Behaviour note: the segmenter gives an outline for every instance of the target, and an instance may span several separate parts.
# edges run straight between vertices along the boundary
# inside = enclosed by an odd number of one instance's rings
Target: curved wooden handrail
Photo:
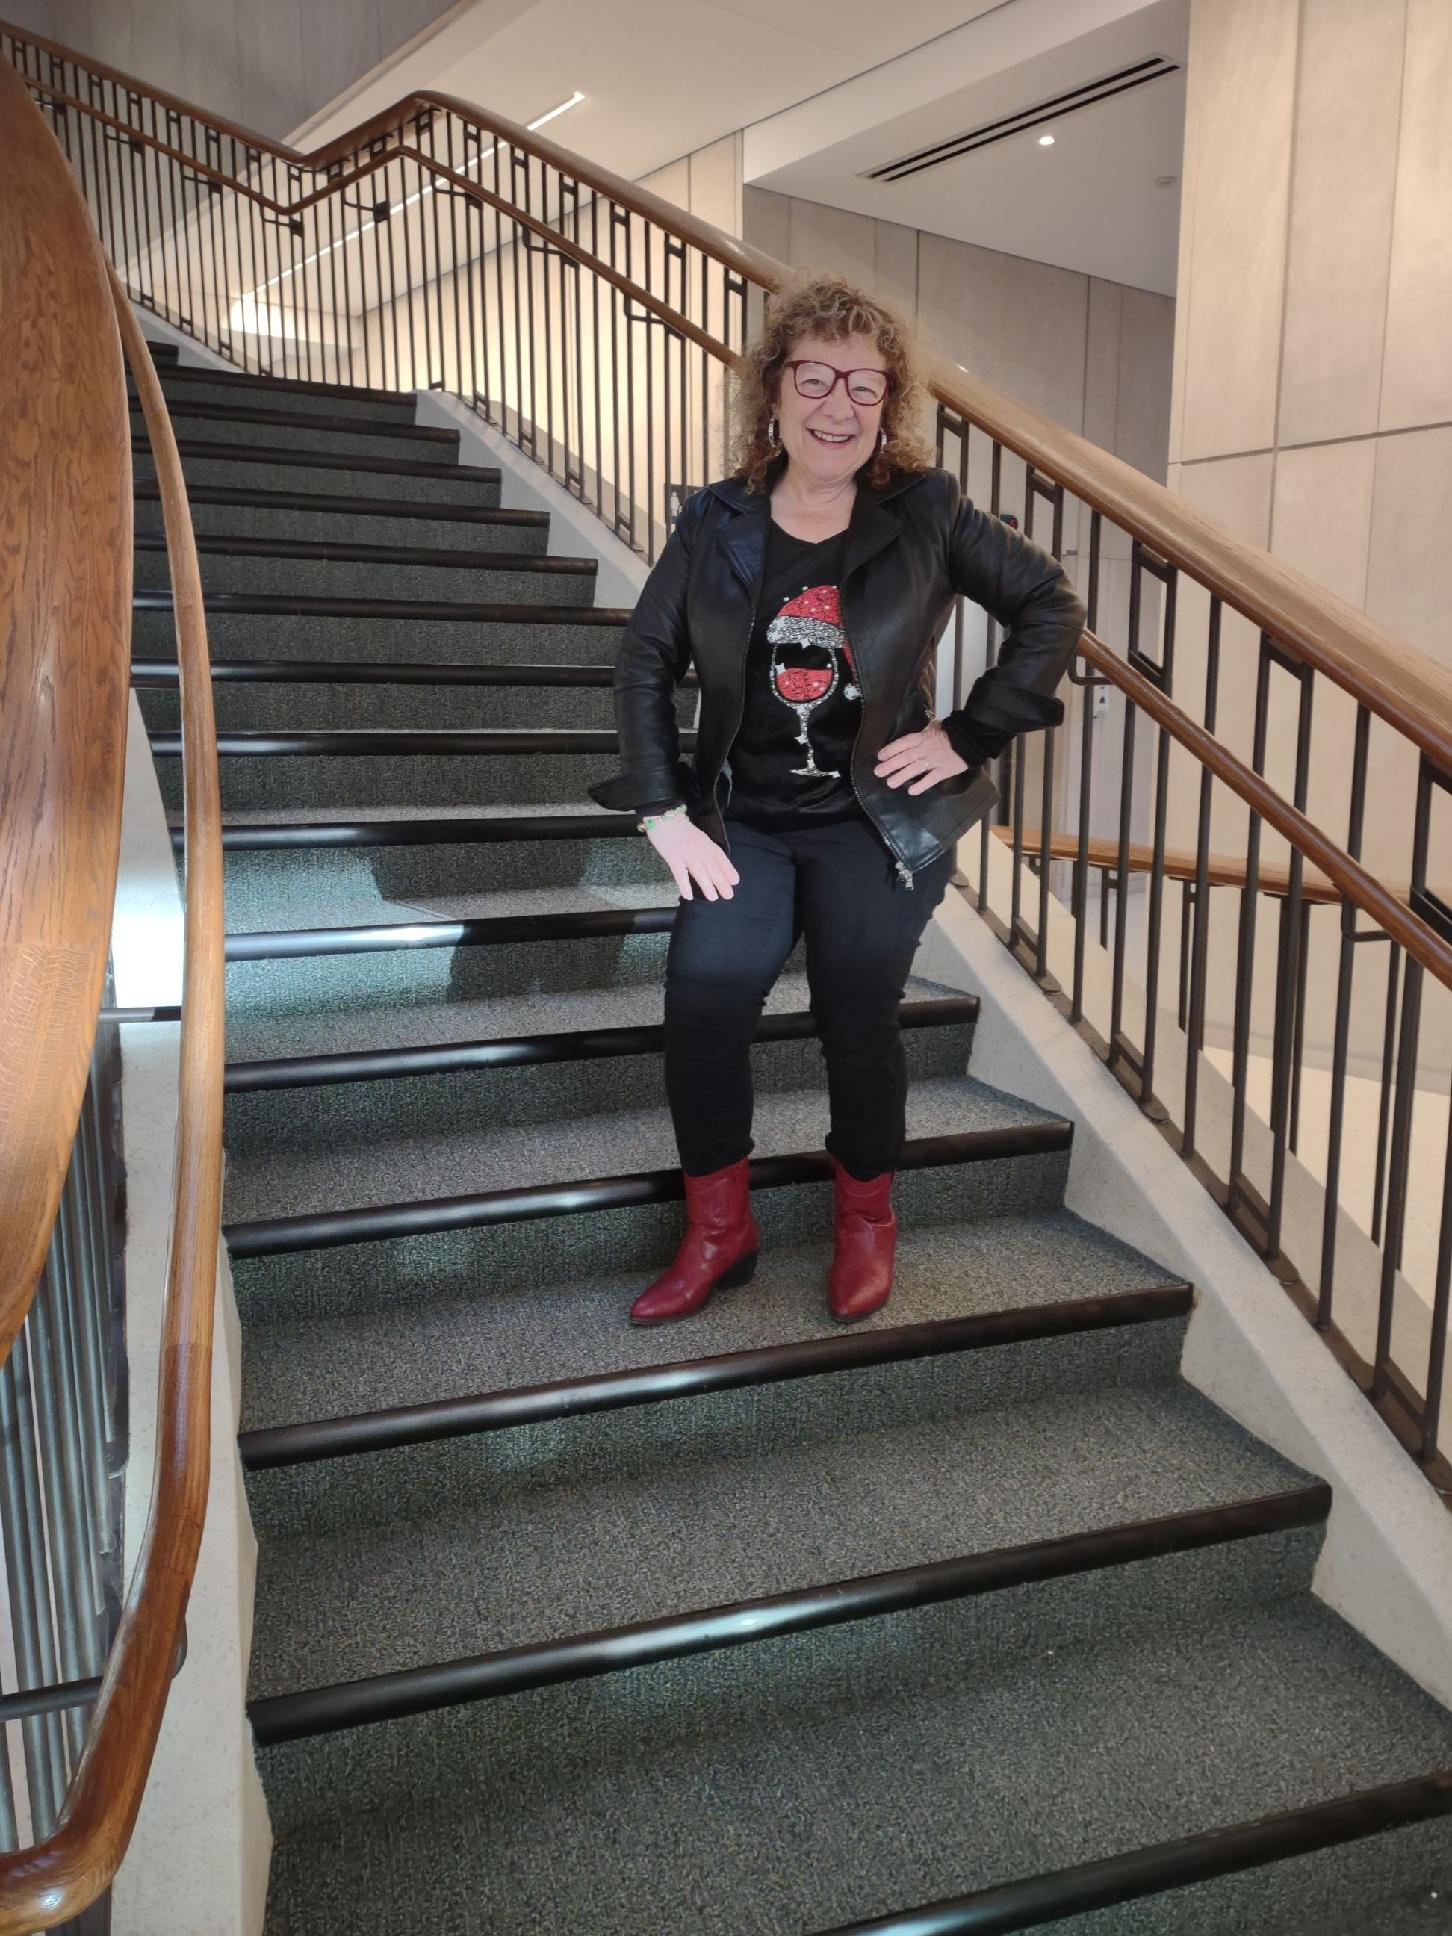
[[[108,454],[123,481],[124,522],[90,516],[91,496],[55,503],[48,580],[57,609],[50,659],[77,690],[98,735],[120,742],[127,705],[131,540],[129,427],[117,327],[146,418],[160,485],[173,578],[184,741],[186,940],[173,1198],[174,1212],[160,1369],[156,1458],[150,1514],[84,1750],[57,1824],[44,1842],[0,1857],[0,1936],[19,1936],[66,1921],[96,1899],[112,1880],[128,1845],[158,1737],[201,1537],[210,1467],[211,1350],[220,1225],[224,949],[220,788],[200,579],[181,469],[159,382],[124,291],[104,267],[79,195],[44,122],[7,65],[0,77],[0,109],[12,139],[8,162],[23,148],[32,219],[55,223],[49,240],[67,255],[78,308],[70,311],[33,273],[40,258],[11,255],[12,227],[0,213],[0,304],[14,290],[29,288],[56,340],[55,360],[40,372],[43,388],[69,398],[85,424],[70,435]],[[119,752],[101,787],[63,746],[52,784],[75,790],[114,879],[121,804]],[[111,907],[110,893],[102,908],[76,920],[80,943],[97,927],[100,968],[79,986],[93,991],[86,1011],[77,992],[66,1011],[82,1056],[80,1086],[99,1007]],[[68,592],[65,570],[85,589],[94,573],[114,581],[107,612],[116,640],[92,613],[96,601]],[[51,1224],[37,1198],[25,1206],[43,1249]],[[93,319],[83,300],[93,293],[98,269],[106,316]],[[21,830],[44,858],[44,822]],[[92,321],[83,337],[74,327],[77,314]],[[92,341],[106,345],[107,360],[91,354]],[[9,1161],[0,1170],[9,1207]]]
[[[925,375],[935,398],[1099,511],[1331,679],[1435,760],[1443,770],[1452,770],[1452,673],[1309,578],[1246,541],[1128,464],[940,355],[929,354]],[[771,293],[792,274],[786,265],[538,133],[442,91],[418,90],[308,153],[221,120],[101,63],[85,61],[87,68],[292,165],[318,171],[402,130],[423,111],[442,110],[524,151],[686,242]],[[645,291],[632,285],[628,293],[728,365],[736,354]],[[0,22],[0,29],[64,59],[76,60],[75,51]],[[409,156],[473,194],[480,187],[410,148]],[[293,210],[338,191],[337,180],[286,206]],[[340,180],[350,180],[398,155],[396,147]],[[146,145],[160,146],[142,130],[132,131]],[[551,246],[562,246],[560,232],[548,229]],[[589,258],[619,286],[619,275]],[[511,206],[511,218],[536,224]]]
[[[121,355],[102,252],[48,129],[14,70],[0,62],[0,120],[6,128],[6,189],[0,201],[0,338],[7,350],[0,362],[0,610],[6,627],[0,676],[0,1358],[7,1354],[31,1302],[51,1235],[86,1083],[105,974],[119,855],[131,600],[131,467]]]

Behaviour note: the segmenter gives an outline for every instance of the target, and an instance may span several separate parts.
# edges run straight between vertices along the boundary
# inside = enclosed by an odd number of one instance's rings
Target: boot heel
[[[730,1267],[716,1282],[715,1288],[720,1289],[738,1288],[750,1282],[754,1275],[760,1251],[753,1250]]]

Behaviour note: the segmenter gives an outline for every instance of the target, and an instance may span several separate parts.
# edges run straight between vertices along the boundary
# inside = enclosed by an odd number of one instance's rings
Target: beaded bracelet
[[[660,814],[643,816],[637,821],[637,827],[640,832],[647,833],[660,823],[686,814],[688,808],[682,803]]]

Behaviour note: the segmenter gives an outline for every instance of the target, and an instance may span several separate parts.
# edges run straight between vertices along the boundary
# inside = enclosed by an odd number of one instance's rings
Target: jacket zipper
[[[729,836],[726,831],[725,817],[716,801],[716,791],[727,759],[737,736],[744,716],[745,700],[745,674],[751,639],[759,606],[761,588],[759,583],[755,592],[738,673],[739,698],[736,719],[721,766],[713,777],[711,784],[711,799],[713,808],[721,819],[726,853],[730,858]],[[730,786],[728,781],[728,803]]]
[[[860,668],[855,666],[854,673],[862,698],[862,712],[849,761],[849,781],[860,809],[876,829],[893,857],[897,874],[909,891],[914,887],[913,877],[897,847],[863,800],[855,778],[855,763],[857,750],[865,722],[868,699]]]

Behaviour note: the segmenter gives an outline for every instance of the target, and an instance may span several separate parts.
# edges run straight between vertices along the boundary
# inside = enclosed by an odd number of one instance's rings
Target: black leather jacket
[[[863,696],[863,714],[850,768],[857,798],[907,880],[982,817],[998,796],[984,765],[1022,731],[1060,723],[1064,705],[1053,695],[1082,633],[1085,611],[1057,560],[1011,527],[963,499],[957,480],[944,470],[896,471],[876,490],[859,474],[840,583],[841,612]],[[587,790],[602,807],[635,810],[666,799],[686,800],[693,820],[730,851],[720,809],[730,785],[722,773],[741,718],[743,669],[763,575],[770,500],[734,478],[704,486],[688,500],[636,604],[617,657],[614,684],[621,771]],[[1006,629],[997,660],[943,725],[969,768],[914,796],[873,776],[878,749],[934,717],[933,651],[959,592],[983,606]],[[698,671],[702,701],[693,758],[682,760],[672,693],[693,663]]]

